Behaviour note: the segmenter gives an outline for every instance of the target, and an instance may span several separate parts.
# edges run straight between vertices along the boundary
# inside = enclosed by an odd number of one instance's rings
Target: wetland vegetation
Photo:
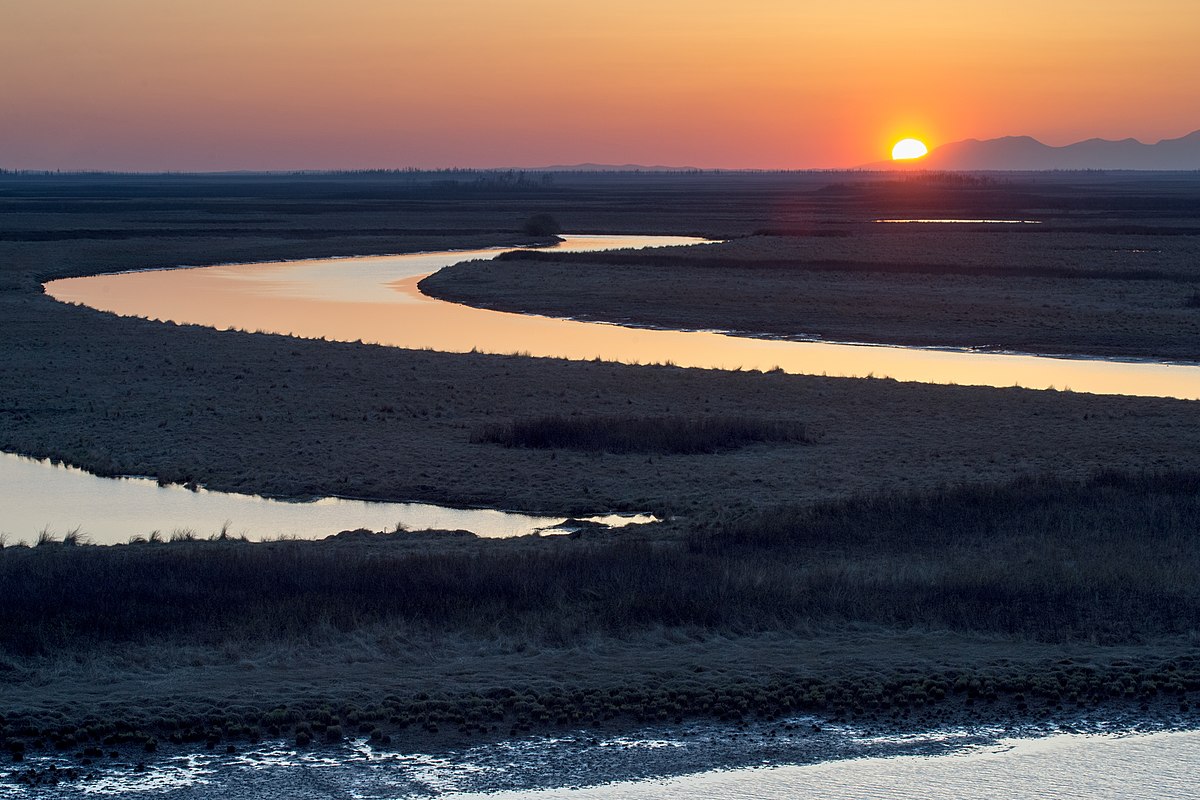
[[[729,330],[748,335],[1095,356],[1200,361],[1200,318],[1188,310],[1200,275],[1195,236],[1170,227],[1132,233],[1086,232],[1052,223],[1037,226],[939,225],[846,225],[841,236],[757,235],[703,247],[661,252],[562,253],[513,250],[492,261],[459,263],[422,281],[422,290],[441,298],[489,308],[610,322],[702,330]]]
[[[1195,532],[1200,529],[1200,439],[1193,402],[480,355],[419,352],[120,319],[42,296],[39,282],[55,277],[158,266],[528,242],[530,215],[549,213],[568,231],[687,233],[734,240],[681,256],[506,259],[447,272],[446,279],[478,301],[490,287],[518,286],[546,310],[607,319],[618,301],[662,324],[713,326],[717,297],[736,328],[774,334],[821,310],[828,335],[867,329],[886,341],[967,331],[991,344],[1183,358],[1195,348],[1195,312],[1185,308],[1194,269],[1200,185],[1178,176],[1071,175],[971,182],[855,175],[557,175],[548,180],[492,182],[481,176],[416,174],[223,178],[0,175],[0,448],[111,473],[291,497],[325,494],[496,506],[566,515],[629,508],[674,518],[659,527],[502,541],[396,532],[313,542],[174,541],[102,547],[56,543],[0,549],[0,739],[12,755],[36,748],[148,750],[170,742],[216,745],[268,735],[318,743],[351,734],[422,742],[573,726],[710,718],[733,721],[801,712],[901,726],[1126,711],[1192,719],[1200,688]],[[1046,223],[1016,232],[918,231],[869,221],[903,216],[988,218],[1037,215]],[[1050,310],[1031,305],[1045,291]]]
[[[524,418],[481,426],[471,432],[472,442],[488,442],[510,447],[526,447],[540,449],[563,449],[613,453],[699,454],[731,449],[758,442],[812,443],[802,423],[791,420],[767,420],[739,417],[649,417],[548,415],[534,418]]]

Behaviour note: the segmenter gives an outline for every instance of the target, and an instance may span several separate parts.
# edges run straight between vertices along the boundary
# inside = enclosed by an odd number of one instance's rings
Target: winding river
[[[903,381],[1066,389],[1083,392],[1200,399],[1200,366],[798,341],[631,327],[479,309],[427,297],[416,286],[422,278],[443,267],[463,260],[492,258],[510,247],[474,250],[147,270],[50,281],[44,290],[55,299],[117,314],[208,326],[452,352],[481,352],[631,363],[671,362],[682,367],[757,370],[782,369],[788,373],[888,377]],[[11,456],[0,456],[0,501],[8,511],[0,530],[10,541],[33,540],[42,529],[59,536],[78,527],[95,542],[114,543],[157,530],[164,536],[188,530],[205,537],[225,528],[257,538],[280,536],[320,537],[344,529],[441,528],[470,530],[482,536],[508,536],[548,530],[562,519],[401,503],[369,503],[331,498],[304,504],[154,485],[148,480],[111,480]],[[567,252],[670,246],[705,246],[705,239],[668,236],[568,236],[555,248]],[[604,520],[617,525],[649,518],[612,518]]]
[[[719,333],[640,328],[477,309],[428,297],[419,291],[416,283],[435,270],[464,260],[493,258],[507,248],[154,270],[55,280],[44,285],[47,293],[58,300],[123,315],[233,329],[450,352],[482,352],[584,360],[599,359],[634,364],[670,362],[682,367],[754,370],[780,369],[795,374],[886,378],[931,383],[1070,390],[1078,392],[1200,399],[1200,366],[1132,361],[971,352],[962,350],[844,344],[742,337]],[[704,240],[685,237],[647,236],[569,236],[556,248],[568,252],[681,245],[703,246]]]
[[[758,370],[778,368],[790,373],[889,377],[905,381],[1068,389],[1081,392],[1200,399],[1200,366],[978,353],[963,351],[754,339],[717,333],[643,329],[475,309],[426,297],[417,290],[417,281],[449,263],[498,255],[502,249],[141,271],[52,281],[44,288],[56,299],[122,315],[236,329],[455,352],[521,353],[536,357],[597,358],[628,363],[670,362],[687,367]],[[1191,732],[1115,738],[1050,737],[970,750],[939,758],[889,758],[698,774],[673,779],[544,792],[534,796],[604,800],[611,797],[956,797],[1177,797],[1197,791],[1192,768],[1200,757],[1200,738]],[[158,522],[164,504],[179,503],[178,517],[207,536],[234,516],[233,534],[244,524],[260,535],[293,532],[274,524],[282,515],[332,513],[317,525],[329,528],[412,526],[471,529],[484,535],[512,535],[546,528],[559,520],[396,504],[332,500],[307,505],[157,486],[145,479],[108,480],[40,462],[5,455],[0,458],[0,500],[7,509],[25,507],[39,514],[75,505],[89,510],[89,521],[111,517],[122,537],[158,529],[169,535],[171,522]],[[399,786],[421,784],[413,795],[440,794],[472,787],[455,782],[456,771],[434,777],[428,762],[396,762],[400,775],[372,762],[369,752],[362,764],[351,757],[299,764],[290,753],[277,766],[292,784],[327,768],[309,796],[342,796],[352,786],[357,796],[411,796]],[[239,765],[210,766],[198,755],[173,772],[143,777],[122,775],[108,788],[202,797],[206,771],[237,770]],[[702,244],[701,240],[678,237],[571,236],[558,248],[568,251]],[[265,761],[247,762],[246,777],[276,779]],[[255,503],[263,515],[249,519]]]

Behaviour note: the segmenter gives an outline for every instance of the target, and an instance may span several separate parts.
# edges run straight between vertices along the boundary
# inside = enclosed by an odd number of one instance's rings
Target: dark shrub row
[[[546,415],[477,427],[471,434],[471,442],[500,444],[507,447],[522,447],[542,449],[571,449],[598,452],[676,454],[710,453],[760,442],[811,443],[802,424],[797,422],[736,417],[686,417],[680,416],[644,417]]]

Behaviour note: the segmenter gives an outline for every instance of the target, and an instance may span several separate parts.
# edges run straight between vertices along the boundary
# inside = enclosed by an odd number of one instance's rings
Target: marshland
[[[350,532],[322,541],[175,541],[96,546],[66,531],[0,530],[0,737],[11,754],[214,747],[274,737],[308,745],[354,736],[421,749],[468,739],[709,719],[735,724],[801,713],[909,730],[959,722],[1003,724],[1101,714],[1193,726],[1200,686],[1196,536],[1200,526],[1200,437],[1194,401],[644,365],[399,349],[118,317],[46,297],[41,283],[58,278],[158,267],[545,243],[545,213],[564,231],[690,235],[726,241],[676,252],[564,254],[529,252],[451,267],[422,282],[422,290],[456,302],[554,316],[764,335],[1195,362],[1200,326],[1193,299],[1200,282],[1200,181],[1191,176],[1093,173],[964,178],[863,173],[639,174],[375,173],[356,175],[205,177],[0,175],[0,449],[111,474],[294,499],[329,495],[502,508],[558,516],[646,510],[666,520],[656,525],[497,541],[443,532]],[[1040,226],[890,226],[882,218],[1002,218],[1038,218]]]

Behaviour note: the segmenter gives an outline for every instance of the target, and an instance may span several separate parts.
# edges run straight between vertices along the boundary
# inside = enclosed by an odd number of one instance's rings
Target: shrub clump
[[[525,221],[522,226],[522,231],[526,234],[532,236],[555,236],[563,230],[560,225],[554,217],[548,214],[540,213],[532,216]]]
[[[716,452],[759,442],[811,443],[804,425],[794,421],[757,419],[738,417],[695,417],[673,416],[651,417],[548,415],[480,426],[472,432],[471,441],[475,443],[493,443],[505,446],[544,449],[567,449],[612,453],[695,454]]]

